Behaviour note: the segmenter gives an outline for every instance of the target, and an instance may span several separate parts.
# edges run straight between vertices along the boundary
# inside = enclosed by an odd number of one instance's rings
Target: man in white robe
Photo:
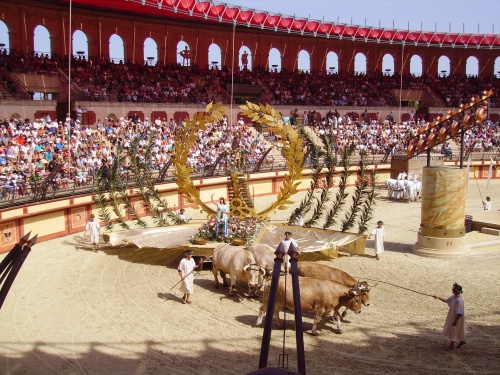
[[[90,240],[93,246],[94,246],[94,250],[97,254],[98,251],[99,245],[100,227],[100,224],[96,221],[95,220],[95,215],[91,213],[90,217],[90,221],[87,222],[86,227],[84,234],[84,238],[87,232],[91,233],[90,234]]]
[[[178,272],[181,279],[180,291],[183,293],[183,304],[191,304],[190,296],[193,292],[194,282],[193,284],[194,278],[193,272],[197,267],[195,262],[192,258],[193,253],[190,249],[185,252],[185,258],[182,259],[178,267]]]
[[[458,349],[465,345],[466,327],[464,312],[464,301],[461,295],[463,291],[461,286],[455,283],[452,289],[452,294],[449,298],[445,299],[437,296],[433,296],[434,298],[446,303],[449,307],[447,317],[442,332],[443,336],[449,339],[450,343],[448,349],[452,350],[455,349],[454,342],[459,340],[459,344],[455,347]]]
[[[375,248],[375,258],[380,261],[380,256],[384,251],[384,238],[386,234],[385,229],[383,226],[383,222],[382,221],[378,221],[377,223],[377,227],[371,232],[369,238],[373,238],[371,237],[374,236]]]

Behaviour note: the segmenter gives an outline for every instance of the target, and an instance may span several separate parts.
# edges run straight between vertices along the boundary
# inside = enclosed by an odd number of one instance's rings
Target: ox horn
[[[247,266],[243,267],[243,271],[248,272],[250,267],[250,265],[245,265]]]
[[[352,295],[356,295],[356,296],[360,294],[359,291],[361,289],[356,286],[351,286],[350,289],[349,294]]]
[[[264,276],[267,274],[266,268],[263,267],[259,265],[259,273],[263,274],[261,275]]]

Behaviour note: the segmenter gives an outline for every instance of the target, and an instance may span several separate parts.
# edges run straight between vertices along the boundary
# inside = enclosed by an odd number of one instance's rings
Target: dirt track
[[[175,268],[164,266],[175,261],[163,251],[105,248],[97,254],[91,252],[86,240],[79,234],[35,245],[0,311],[0,374],[243,374],[257,369],[263,328],[251,328],[258,314],[259,302],[243,298],[244,286],[240,285],[240,298],[228,298],[226,289],[214,287],[212,273],[205,270],[195,277],[195,292],[192,305],[182,305],[179,288],[169,289],[179,280]],[[378,284],[371,293],[372,304],[357,315],[347,314],[343,335],[336,334],[334,325],[324,319],[317,337],[305,334],[307,374],[499,374],[500,332],[498,275],[500,271],[500,251],[456,259],[422,258],[411,253],[411,245],[415,243],[420,217],[420,204],[388,201],[382,191],[376,210],[375,220],[384,220],[387,232],[385,257],[379,261],[373,259],[372,242],[368,242],[367,255],[351,257],[344,256],[328,263],[362,278],[386,281],[425,293],[448,296],[455,281],[463,286],[469,337],[466,348],[452,352],[443,350],[447,343],[440,333],[447,311],[446,305],[440,301],[382,283]],[[285,336],[290,370],[296,370],[295,339],[290,313]],[[276,366],[283,342],[283,332],[275,329],[272,336],[270,366]],[[478,192],[471,189],[467,203],[467,213],[481,213]],[[493,198],[495,211],[491,215],[498,215],[500,183],[496,180],[489,193]],[[303,328],[310,330],[313,317],[305,315]],[[485,182],[480,181],[484,193]]]

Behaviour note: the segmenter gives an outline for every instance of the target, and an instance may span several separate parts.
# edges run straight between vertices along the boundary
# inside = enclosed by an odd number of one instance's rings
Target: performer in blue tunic
[[[212,201],[217,207],[217,217],[216,236],[218,237],[221,230],[222,228],[224,236],[228,237],[228,217],[230,210],[228,203],[227,205],[224,198],[222,197],[219,198],[219,203],[216,203],[213,199],[214,194],[213,196],[212,194]]]

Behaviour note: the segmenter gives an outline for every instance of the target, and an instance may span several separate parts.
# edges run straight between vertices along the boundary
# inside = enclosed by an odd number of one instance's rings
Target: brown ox
[[[298,261],[298,272],[299,276],[307,277],[311,277],[336,281],[347,286],[357,286],[361,292],[361,300],[364,306],[369,306],[370,304],[369,294],[370,290],[368,282],[364,281],[359,281],[344,271],[322,264],[302,261]],[[346,315],[348,308],[342,313],[342,318]],[[332,314],[332,319],[340,318]]]
[[[255,295],[262,285],[263,277],[265,273],[265,269],[256,263],[255,259],[251,253],[242,247],[227,245],[223,245],[215,250],[212,260],[213,268],[213,272],[215,280],[215,286],[219,287],[218,272],[220,271],[224,286],[228,286],[226,278],[226,274],[230,275],[231,282],[229,295],[234,295],[236,287],[236,278],[248,284],[249,289],[247,293],[251,296]]]
[[[303,277],[299,277],[301,310],[304,312],[314,312],[314,321],[312,329],[312,334],[317,334],[317,325],[326,311],[331,310],[338,313],[340,307],[345,306],[356,313],[360,313],[362,305],[358,287],[349,287],[334,281],[322,279]],[[285,277],[280,277],[277,291],[276,304],[273,316],[280,328],[282,323],[279,317],[279,313],[285,305],[289,309],[293,310],[293,297],[291,276],[287,276],[286,282],[287,286],[285,294]],[[255,326],[260,326],[266,313],[271,283],[267,283],[264,289],[264,300],[263,304],[260,308],[259,315]],[[337,319],[337,326],[338,333],[342,333],[340,319]]]

